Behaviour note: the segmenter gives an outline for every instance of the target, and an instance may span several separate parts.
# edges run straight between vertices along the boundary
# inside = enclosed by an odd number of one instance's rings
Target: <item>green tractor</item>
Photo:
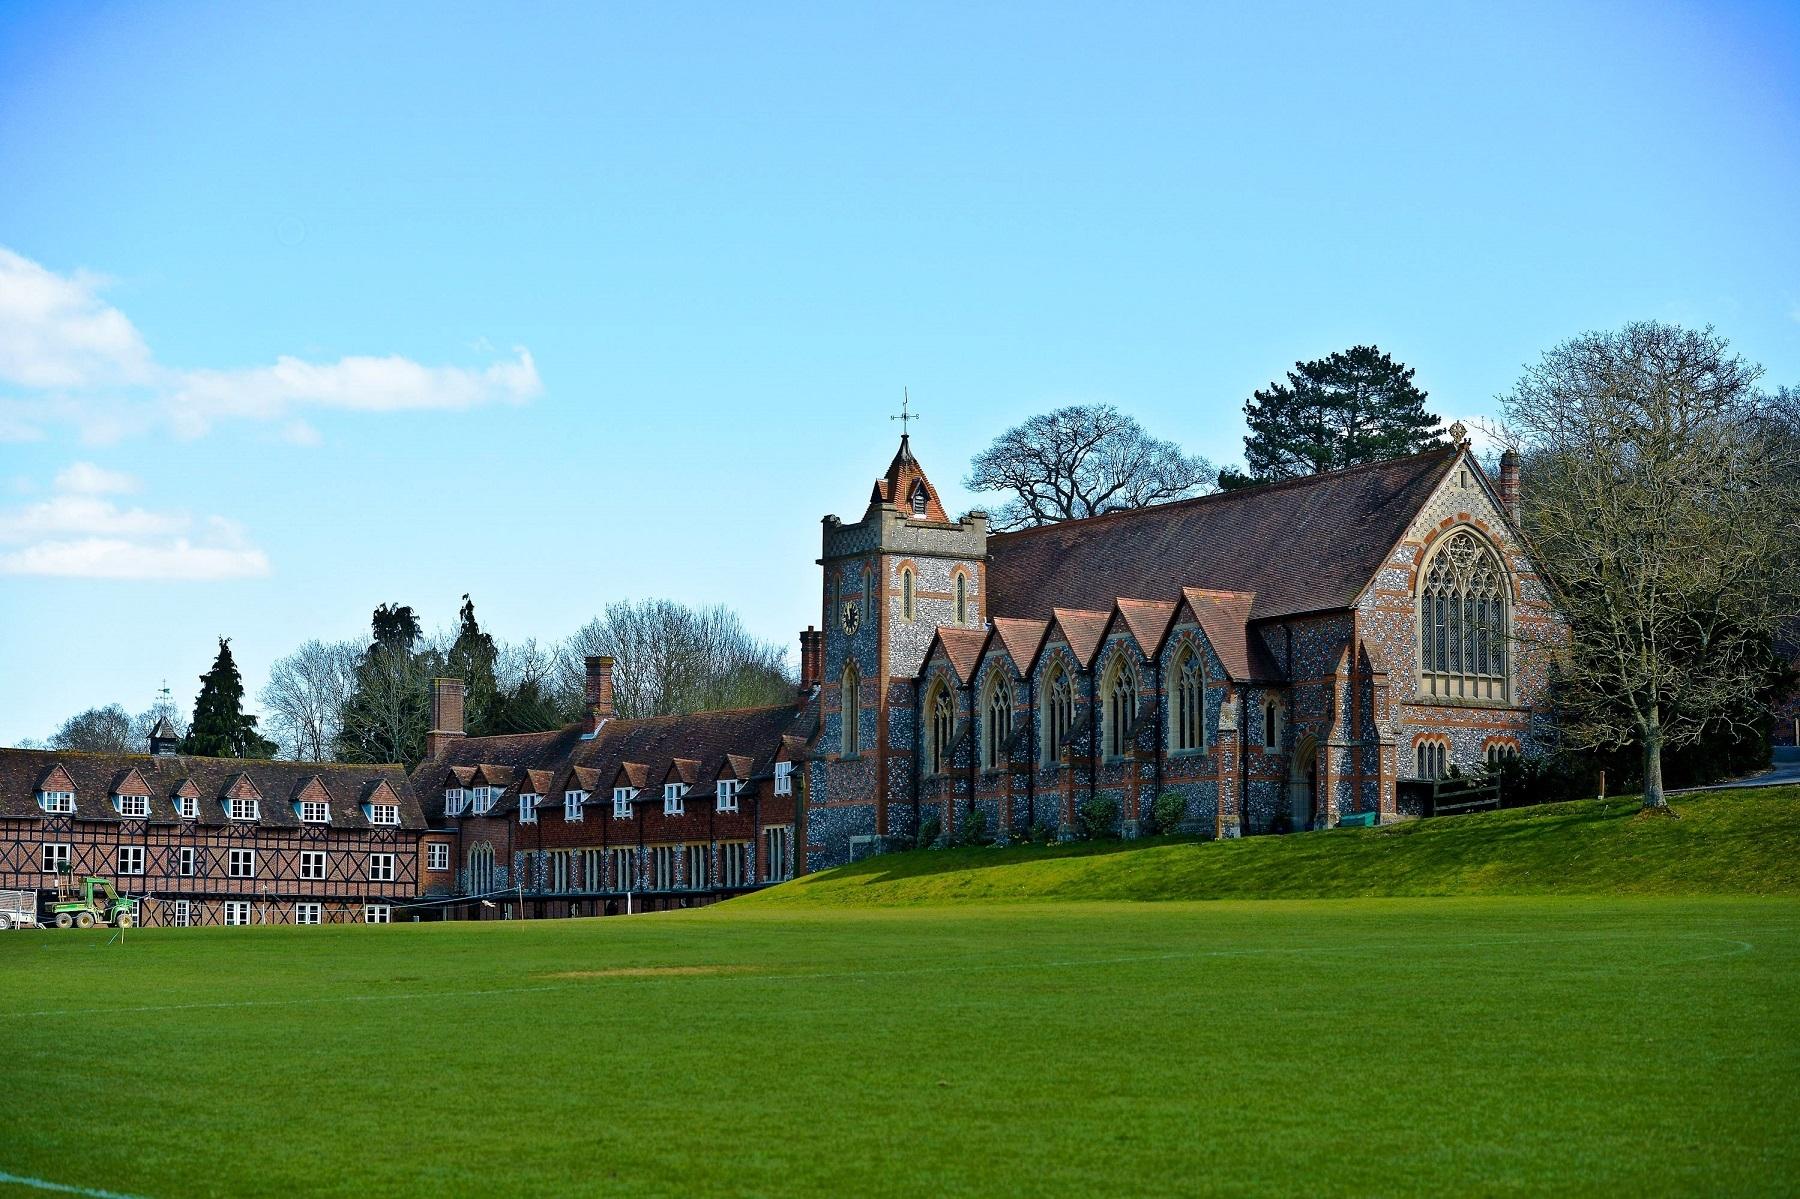
[[[71,875],[67,879],[59,878],[56,899],[50,904],[50,913],[56,927],[63,930],[72,927],[86,929],[101,924],[128,929],[135,922],[133,901],[120,896],[111,881],[93,876],[83,877],[78,886]]]

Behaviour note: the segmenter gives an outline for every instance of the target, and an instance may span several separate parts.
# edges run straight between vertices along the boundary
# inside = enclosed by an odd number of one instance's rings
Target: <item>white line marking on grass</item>
[[[1441,942],[1376,943],[1181,951],[1102,958],[1007,962],[967,962],[892,970],[747,972],[706,976],[710,979],[738,982],[854,979],[1072,968],[1207,958],[1384,952],[1411,949],[1444,950],[1473,949],[1513,945],[1542,945],[1599,938],[1614,941],[1633,939],[1634,933],[1605,930],[1563,936]],[[197,1010],[439,999],[572,991],[592,986],[595,981],[614,983],[650,983],[670,981],[666,978],[622,976],[579,983],[418,992],[396,992],[87,1008],[38,1010],[15,1014],[27,1018]],[[1702,936],[1682,939],[1716,939],[1740,947],[1724,953],[1660,963],[1664,965],[1742,955],[1755,951],[1749,942]]]
[[[139,1197],[122,1193],[48,1181],[24,1176],[20,1176],[0,1171],[0,1183],[17,1185],[46,1191],[91,1197],[91,1199],[139,1199]]]

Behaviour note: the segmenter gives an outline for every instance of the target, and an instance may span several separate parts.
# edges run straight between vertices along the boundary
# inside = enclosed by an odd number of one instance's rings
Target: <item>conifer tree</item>
[[[234,758],[272,758],[279,747],[257,733],[257,718],[242,711],[243,686],[241,677],[230,650],[228,638],[220,638],[218,654],[210,670],[200,678],[201,688],[195,704],[193,719],[181,746],[182,752],[199,756]]]
[[[496,676],[497,648],[493,638],[479,627],[470,595],[464,593],[458,634],[448,653],[445,665],[446,674],[463,678],[465,685],[465,716],[468,734],[476,736],[503,731],[505,698],[499,687]]]
[[[1426,393],[1413,384],[1414,371],[1373,346],[1358,346],[1317,360],[1297,363],[1284,382],[1254,392],[1244,409],[1250,431],[1244,443],[1249,476],[1257,483],[1302,476],[1413,454],[1435,442],[1441,433],[1438,416],[1425,410]]]

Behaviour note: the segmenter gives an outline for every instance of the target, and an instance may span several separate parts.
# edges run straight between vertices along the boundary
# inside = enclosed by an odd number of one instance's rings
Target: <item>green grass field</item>
[[[878,909],[775,896],[693,912],[608,920],[300,929],[145,931],[112,948],[101,933],[0,936],[0,1072],[10,1120],[0,1143],[0,1174],[128,1195],[1259,1193],[1284,1194],[1794,1193],[1800,1163],[1800,903],[1746,893],[1741,870],[1710,894],[971,904]],[[1302,858],[1333,835],[1286,839]]]

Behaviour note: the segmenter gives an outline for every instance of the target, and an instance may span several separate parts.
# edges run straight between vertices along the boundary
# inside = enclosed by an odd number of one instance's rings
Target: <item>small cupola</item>
[[[149,735],[149,753],[154,756],[173,756],[179,753],[180,738],[176,733],[168,717],[165,715],[160,717]]]

